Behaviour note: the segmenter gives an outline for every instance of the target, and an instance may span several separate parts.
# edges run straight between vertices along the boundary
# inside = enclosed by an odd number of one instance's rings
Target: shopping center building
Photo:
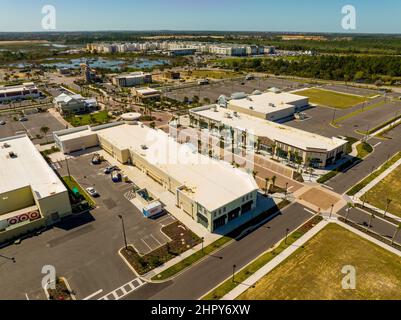
[[[0,139],[0,243],[8,241],[24,235],[28,233],[56,223],[62,218],[72,214],[68,191],[64,185],[26,135],[12,137]]]
[[[82,127],[55,132],[54,136],[57,146],[66,154],[99,146],[122,164],[131,164],[138,168],[145,174],[171,193],[176,198],[176,206],[182,209],[186,214],[212,232],[255,208],[257,204],[257,195],[258,187],[254,179],[251,175],[224,162],[216,160],[200,154],[189,144],[179,144],[163,131],[152,129],[139,122],[130,122],[130,124],[120,122],[94,127]]]

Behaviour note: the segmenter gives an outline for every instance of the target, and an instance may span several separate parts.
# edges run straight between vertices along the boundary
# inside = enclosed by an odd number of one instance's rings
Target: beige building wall
[[[33,197],[32,191],[30,186],[26,186],[26,187],[0,194],[0,215],[19,210],[35,205],[35,201]]]
[[[70,153],[77,151],[88,149],[99,145],[99,141],[96,133],[87,136],[75,138],[76,139],[70,139],[62,142],[62,148],[63,152],[67,154]]]
[[[130,161],[130,153],[128,149],[121,149],[117,147],[112,143],[103,137],[99,136],[99,145],[107,152],[115,158],[120,162],[124,164]]]
[[[65,217],[71,214],[72,210],[69,198],[68,191],[64,191],[66,192],[59,193],[45,198],[37,199],[38,206],[43,217],[47,219],[50,223],[49,219],[52,218],[52,214],[56,214],[57,212],[59,218]]]

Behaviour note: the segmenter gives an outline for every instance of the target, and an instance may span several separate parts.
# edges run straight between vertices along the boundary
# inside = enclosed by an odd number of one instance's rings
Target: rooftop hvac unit
[[[17,158],[17,154],[16,154],[12,151],[9,152],[9,157],[12,158]]]
[[[141,145],[142,150],[146,150],[149,148],[145,145]]]
[[[254,107],[252,106],[249,107],[250,110],[254,110]]]
[[[4,143],[3,146],[3,148],[8,148],[11,146],[7,143]]]

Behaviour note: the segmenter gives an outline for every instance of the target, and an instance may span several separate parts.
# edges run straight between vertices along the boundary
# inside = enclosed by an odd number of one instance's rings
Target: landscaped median
[[[356,194],[364,188],[371,182],[375,179],[399,160],[401,159],[401,152],[399,152],[386,162],[377,170],[360,182],[352,188],[347,192],[347,195],[352,196]]]
[[[74,190],[78,190],[79,194],[87,201],[91,208],[93,208],[97,205],[96,204],[89,194],[85,191],[75,179],[74,177],[70,176],[66,176],[61,178],[63,179],[63,180],[70,192],[73,196],[75,195]]]
[[[371,135],[384,128],[392,124],[401,119],[401,115],[399,115],[395,117],[390,119],[385,122],[374,128],[369,130],[370,131],[361,131],[357,130],[358,133],[366,135]]]
[[[248,278],[290,246],[310,230],[316,225],[323,219],[321,216],[315,216],[308,221],[298,229],[289,235],[286,240],[284,240],[280,243],[273,249],[265,253],[241,270],[235,275],[235,282],[233,282],[231,278],[227,280],[220,285],[201,299],[206,300],[218,300],[222,298],[236,287],[241,283],[245,282]]]
[[[133,246],[129,246],[120,250],[120,253],[133,269],[140,275],[144,275],[186,251],[201,243],[201,239],[179,222],[175,222],[162,228],[162,232],[172,240],[168,243],[151,252],[144,255],[140,255]]]
[[[288,201],[283,201],[275,207],[268,210],[264,213],[258,216],[231,232],[227,235],[222,237],[204,248],[203,253],[201,250],[184,259],[176,264],[157,275],[152,278],[153,281],[161,281],[169,279],[183,271],[195,263],[208,256],[227,245],[237,237],[241,235],[241,233],[249,228],[262,222],[273,215],[278,212],[285,207],[291,203]]]
[[[368,107],[358,109],[341,117],[334,120],[331,124],[335,126],[336,126],[341,122],[358,115],[364,112],[375,109],[376,108],[384,105],[385,103],[385,101],[380,101],[380,102],[367,106]]]

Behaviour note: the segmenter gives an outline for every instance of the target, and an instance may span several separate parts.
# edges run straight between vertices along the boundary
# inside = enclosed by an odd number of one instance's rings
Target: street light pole
[[[16,261],[14,257],[8,257],[0,254],[0,257],[11,261],[14,263],[16,263]]]
[[[125,249],[128,249],[126,234],[124,220],[122,215],[117,216],[121,219],[122,223],[123,235],[124,237]]]
[[[287,200],[288,190],[288,181],[286,184],[285,198],[285,200]]]
[[[204,255],[204,237],[201,238],[202,242],[202,255]]]
[[[334,203],[331,207],[331,209],[329,219],[331,219],[333,213],[334,207]]]
[[[289,227],[288,229],[287,227],[286,231],[285,244],[287,244],[287,241],[288,235],[290,231]]]

